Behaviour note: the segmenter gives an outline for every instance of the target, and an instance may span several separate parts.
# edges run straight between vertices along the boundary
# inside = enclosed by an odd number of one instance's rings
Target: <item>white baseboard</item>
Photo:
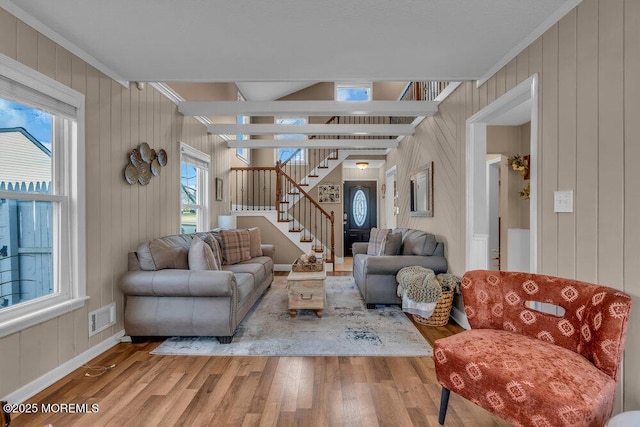
[[[64,377],[80,367],[87,362],[103,353],[120,342],[120,338],[124,336],[124,330],[122,330],[111,337],[78,355],[26,385],[4,397],[1,399],[13,404],[19,404],[24,402],[28,399]]]
[[[467,330],[471,329],[471,327],[467,319],[466,314],[455,307],[452,307],[451,316],[460,326]]]

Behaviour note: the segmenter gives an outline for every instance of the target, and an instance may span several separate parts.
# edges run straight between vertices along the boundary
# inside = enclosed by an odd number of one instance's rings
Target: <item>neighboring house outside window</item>
[[[307,164],[307,149],[301,149],[298,151],[299,147],[283,147],[275,150],[276,161],[283,162],[290,158],[292,159],[288,163],[295,164]],[[291,125],[293,126],[298,125],[303,125],[307,124],[308,119],[301,117],[278,117],[274,119],[276,124]],[[305,140],[308,138],[303,134],[277,134],[274,139],[283,140]]]
[[[372,86],[370,82],[369,83],[341,84],[336,84],[336,94],[335,99],[338,101],[372,101]]]
[[[209,227],[208,204],[208,182],[210,159],[211,157],[185,144],[181,144],[181,168],[180,191],[181,202],[180,213],[180,233],[192,233],[198,231],[207,231]]]
[[[0,57],[0,338],[81,307],[86,303],[86,289],[84,160],[84,96],[77,92],[9,58]]]

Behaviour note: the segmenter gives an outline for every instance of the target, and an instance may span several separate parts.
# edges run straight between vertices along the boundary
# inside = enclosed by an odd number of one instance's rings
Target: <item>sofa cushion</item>
[[[230,271],[235,274],[240,273],[248,273],[252,275],[254,279],[255,283],[261,283],[266,276],[265,270],[262,264],[258,262],[259,263],[246,263],[230,265],[223,265],[222,270],[226,271]]]
[[[253,293],[255,286],[255,280],[252,274],[246,273],[234,273],[237,285],[238,295],[238,305],[242,305],[249,296]]]
[[[261,230],[257,227],[246,229],[249,233],[250,253],[250,257],[253,258],[263,255],[261,244]]]
[[[520,424],[526,419],[530,420],[530,425],[576,425],[603,425],[608,416],[605,412],[612,407],[616,392],[616,381],[579,354],[563,347],[534,338],[502,330],[473,329],[468,331],[435,341],[434,350],[435,367],[441,384],[461,396],[478,400],[477,404],[494,412],[508,421]]]
[[[420,230],[410,229],[406,229],[403,233],[402,251],[401,252],[402,255],[415,255],[432,256],[437,244],[436,239],[434,235]]]
[[[272,274],[274,263],[272,258],[267,256],[259,256],[246,261],[241,262],[235,265],[252,264],[261,264],[263,267],[266,275]]]
[[[197,236],[193,236],[191,244],[189,249],[188,256],[189,270],[218,270],[220,269],[214,254],[210,246]]]
[[[191,234],[178,235],[168,236],[152,240],[150,242],[139,245],[137,252],[141,270],[152,271],[166,269],[189,269],[188,258],[188,254],[191,243]]]
[[[391,229],[379,229],[375,227],[371,229],[370,236],[367,253],[369,255],[379,256],[384,254],[384,249],[387,236],[391,231]]]
[[[223,264],[230,265],[243,261],[251,259],[250,250],[250,243],[249,232],[246,230],[220,230],[218,236],[223,256]]]

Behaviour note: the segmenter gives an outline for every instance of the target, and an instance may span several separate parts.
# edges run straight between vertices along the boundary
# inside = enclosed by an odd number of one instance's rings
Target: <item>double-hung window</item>
[[[308,140],[305,134],[277,134],[274,139],[290,142],[287,147],[283,147],[276,149],[276,161],[284,162],[288,162],[292,164],[307,164],[307,148],[301,148],[297,142],[303,140]],[[295,126],[306,125],[308,120],[306,117],[275,117],[275,124]]]
[[[84,96],[77,92],[15,61],[0,55],[0,337],[13,333],[83,306],[86,295],[84,164]]]
[[[210,162],[210,156],[185,144],[181,144],[181,167],[180,190],[181,201],[180,212],[181,218],[180,223],[180,233],[192,233],[198,231],[206,231],[209,227],[208,202],[208,181]]]

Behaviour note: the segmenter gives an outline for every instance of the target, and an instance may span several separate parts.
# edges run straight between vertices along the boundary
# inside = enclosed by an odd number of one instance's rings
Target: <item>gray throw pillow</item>
[[[188,262],[190,270],[220,270],[213,252],[210,246],[197,236],[193,236],[193,238],[188,253]]]
[[[384,255],[399,255],[402,244],[402,232],[392,232],[387,235],[384,247]]]
[[[431,256],[436,248],[437,242],[434,235],[420,230],[408,229],[404,235],[402,249],[402,255],[414,255]]]

